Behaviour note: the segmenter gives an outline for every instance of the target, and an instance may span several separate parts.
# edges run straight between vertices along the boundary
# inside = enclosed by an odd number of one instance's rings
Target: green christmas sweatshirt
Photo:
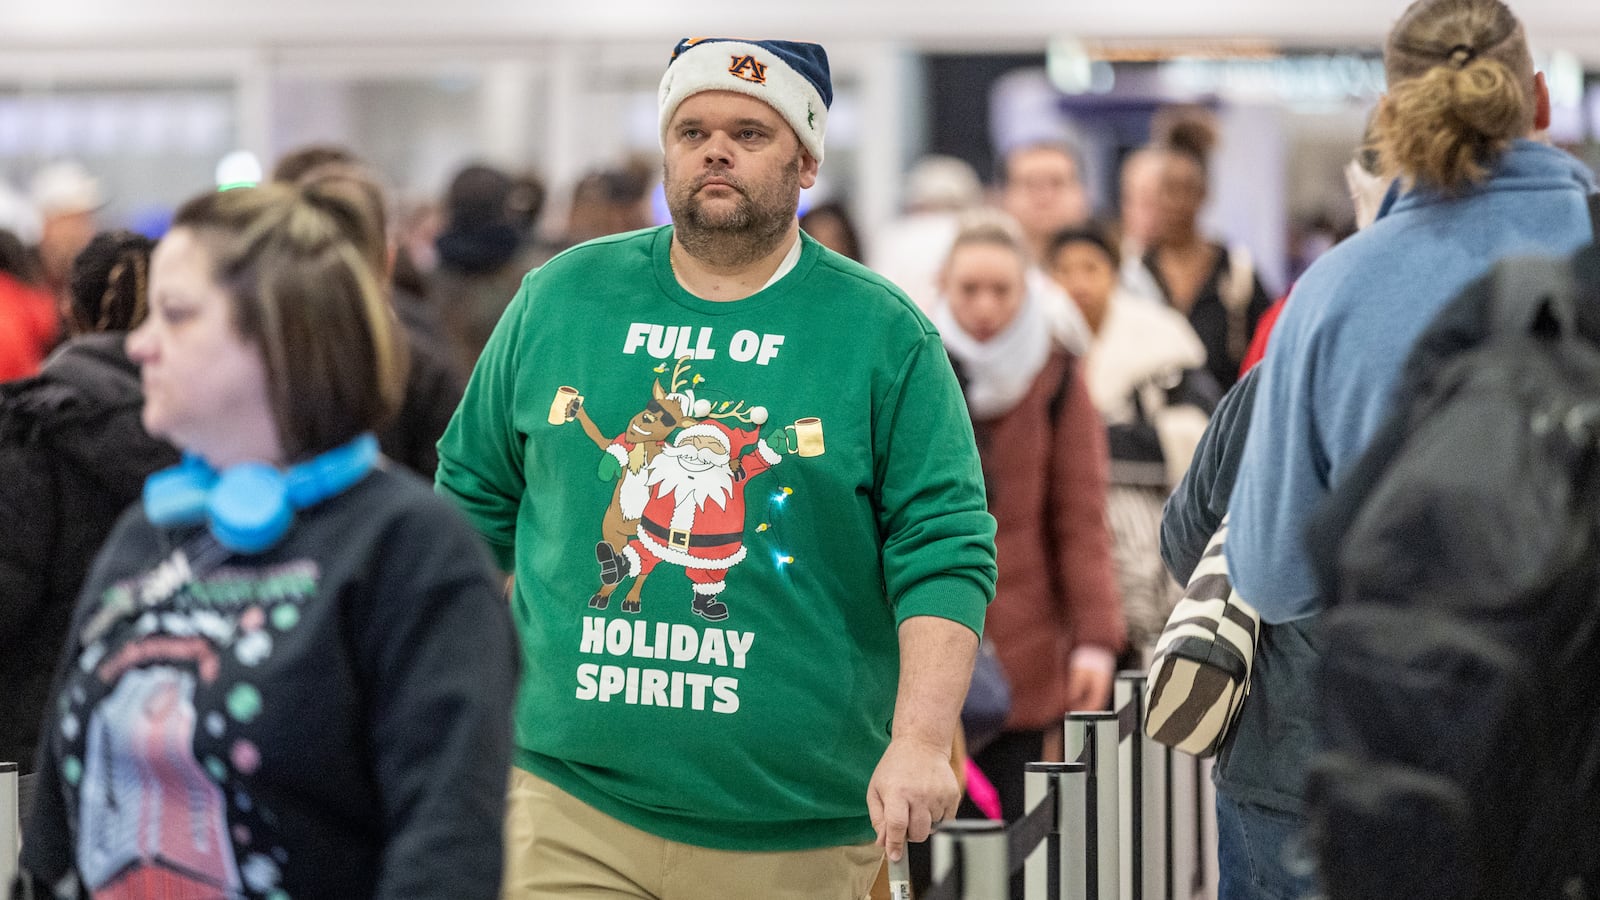
[[[573,248],[528,275],[488,343],[440,447],[436,489],[459,504],[514,579],[512,606],[525,660],[515,721],[515,763],[616,819],[670,840],[735,851],[806,849],[872,840],[865,799],[868,780],[889,741],[898,677],[897,623],[918,614],[947,618],[979,632],[995,581],[994,533],[965,402],[936,332],[904,294],[883,278],[806,238],[794,269],[753,296],[734,302],[707,302],[684,291],[670,270],[671,226],[601,239]]]

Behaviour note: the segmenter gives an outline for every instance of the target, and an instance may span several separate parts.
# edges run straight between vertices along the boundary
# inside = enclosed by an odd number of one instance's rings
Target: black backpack
[[[1600,649],[1600,250],[1590,248],[1573,260],[1508,260],[1446,308],[1417,343],[1398,388],[1396,411],[1320,511],[1308,534],[1331,606],[1324,618],[1317,719],[1320,748],[1308,774],[1309,829],[1327,896],[1336,900],[1460,898],[1580,898],[1600,896]]]

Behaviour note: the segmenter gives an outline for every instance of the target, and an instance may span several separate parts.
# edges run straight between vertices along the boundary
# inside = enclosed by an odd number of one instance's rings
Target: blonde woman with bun
[[[1565,255],[1589,241],[1588,195],[1596,189],[1593,174],[1577,160],[1538,140],[1549,121],[1549,98],[1543,77],[1534,71],[1523,26],[1500,0],[1421,0],[1407,9],[1386,40],[1387,91],[1377,111],[1374,139],[1384,174],[1398,177],[1400,186],[1374,223],[1318,259],[1297,283],[1266,353],[1236,489],[1230,501],[1229,561],[1236,588],[1258,609],[1266,626],[1257,652],[1250,698],[1217,766],[1221,898],[1309,896],[1316,888],[1302,839],[1305,764],[1311,748],[1317,697],[1309,681],[1317,663],[1319,614],[1327,604],[1313,578],[1302,534],[1310,513],[1361,452],[1378,424],[1389,416],[1391,390],[1415,339],[1443,306],[1502,257],[1519,254]]]

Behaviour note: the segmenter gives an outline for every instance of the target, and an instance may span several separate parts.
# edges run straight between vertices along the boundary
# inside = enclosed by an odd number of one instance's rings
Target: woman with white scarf
[[[1105,431],[1095,411],[1078,361],[1057,343],[1041,299],[1027,287],[1027,263],[1020,237],[1002,220],[989,217],[963,224],[938,279],[944,300],[933,317],[965,390],[985,473],[990,512],[996,517],[999,570],[996,597],[988,609],[985,638],[992,642],[1011,687],[1012,701],[1004,732],[972,757],[997,788],[1006,819],[1023,814],[1023,773],[1026,762],[1061,758],[1061,723],[1067,711],[1104,709],[1109,699],[1116,656],[1124,646],[1124,626],[1113,573],[1105,506],[1108,464]]]

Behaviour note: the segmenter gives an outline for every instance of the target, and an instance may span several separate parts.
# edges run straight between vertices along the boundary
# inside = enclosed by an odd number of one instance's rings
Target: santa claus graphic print
[[[695,614],[713,623],[728,618],[728,606],[719,598],[726,588],[726,573],[745,559],[746,488],[750,481],[781,462],[790,449],[785,430],[774,431],[773,445],[756,431],[732,427],[715,418],[682,428],[647,465],[642,473],[648,494],[633,537],[618,554],[603,542],[596,547],[605,585],[589,605],[604,609],[605,599],[626,576],[636,579],[622,604],[623,612],[640,612],[642,586],[659,563],[666,562],[683,568],[693,590],[691,608]],[[758,426],[766,420],[765,410],[757,406],[747,418]]]

